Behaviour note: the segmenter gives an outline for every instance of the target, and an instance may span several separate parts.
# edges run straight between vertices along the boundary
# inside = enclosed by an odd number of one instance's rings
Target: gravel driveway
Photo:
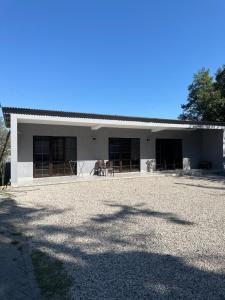
[[[20,217],[26,225],[26,235],[32,235],[33,245],[64,261],[68,272],[73,278],[72,299],[225,299],[225,186],[224,181],[213,179],[155,176],[147,178],[138,178],[66,184],[42,187],[18,188],[13,193],[20,206]]]

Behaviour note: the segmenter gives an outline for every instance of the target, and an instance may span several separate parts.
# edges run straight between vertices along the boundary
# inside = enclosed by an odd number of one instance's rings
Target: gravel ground
[[[225,183],[220,179],[209,179],[155,176],[147,178],[138,178],[90,182],[83,182],[42,187],[18,188],[12,191],[20,206],[20,220],[25,224],[26,234],[32,236],[33,245],[64,261],[66,267],[74,282],[71,294],[71,299],[225,299]]]

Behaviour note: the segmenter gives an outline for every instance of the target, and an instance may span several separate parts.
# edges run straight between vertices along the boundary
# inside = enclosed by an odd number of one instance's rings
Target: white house
[[[112,161],[116,171],[121,172],[139,171],[146,172],[147,168],[146,162],[150,161],[155,170],[172,169],[198,169],[202,161],[208,161],[213,169],[220,170],[224,168],[225,151],[224,144],[224,135],[225,123],[207,122],[197,122],[163,119],[109,115],[82,113],[7,107],[2,109],[6,126],[11,129],[11,184],[15,185],[22,181],[36,177],[41,177],[77,174],[77,176],[91,174],[97,160],[107,160]],[[74,162],[74,172],[71,168],[71,162]]]

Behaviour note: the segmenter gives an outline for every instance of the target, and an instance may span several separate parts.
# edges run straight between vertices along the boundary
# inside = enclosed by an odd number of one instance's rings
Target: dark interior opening
[[[182,169],[183,167],[183,163],[182,144],[182,140],[180,139],[156,139],[156,169],[159,170],[165,170]]]
[[[109,138],[109,160],[114,162],[113,163],[113,164],[115,171],[120,172],[125,172],[140,171],[140,139],[136,138]]]
[[[34,136],[33,142],[34,142],[33,152],[34,154],[33,160],[34,164],[34,177],[62,176],[65,175],[73,175],[77,174],[77,141],[76,137],[54,137],[38,136]]]

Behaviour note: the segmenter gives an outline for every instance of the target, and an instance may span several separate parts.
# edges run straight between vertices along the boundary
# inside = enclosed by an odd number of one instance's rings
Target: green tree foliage
[[[5,126],[3,118],[0,115],[0,156],[1,156],[3,148],[4,148],[5,143],[8,131],[6,127]],[[9,141],[7,145],[6,144],[6,149],[4,153],[4,157],[7,157],[8,156],[10,151],[10,148]]]
[[[224,97],[225,99],[225,64],[223,67],[218,69],[216,74],[215,81],[215,88],[221,92],[222,97]]]
[[[218,69],[215,78],[211,77],[209,73],[209,70],[204,68],[195,74],[194,75],[193,82],[189,85],[188,90],[188,94],[187,103],[182,105],[181,107],[183,111],[179,118],[183,120],[208,121],[216,121],[225,122],[225,64],[223,67]]]

